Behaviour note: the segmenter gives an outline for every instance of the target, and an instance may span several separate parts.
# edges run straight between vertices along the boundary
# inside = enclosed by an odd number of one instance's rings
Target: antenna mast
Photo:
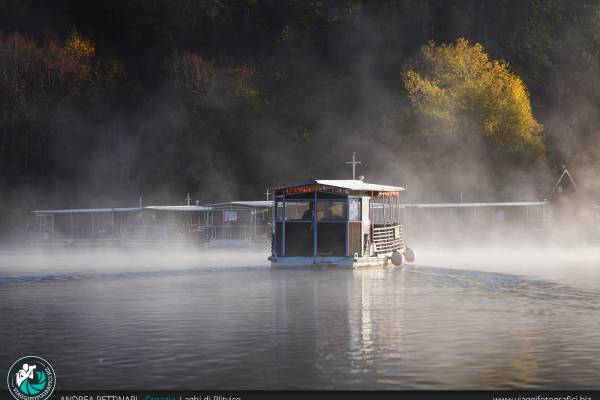
[[[356,180],[356,166],[357,164],[361,164],[361,161],[356,161],[355,154],[355,152],[353,152],[352,159],[352,161],[347,161],[346,164],[351,164],[352,166],[352,179],[355,180]]]

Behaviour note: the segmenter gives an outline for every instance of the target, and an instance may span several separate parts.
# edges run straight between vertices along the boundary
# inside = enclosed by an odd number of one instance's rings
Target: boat
[[[269,260],[273,268],[309,266],[331,266],[353,268],[400,266],[415,260],[415,252],[406,245],[401,219],[400,194],[407,188],[365,182],[361,179],[343,180],[325,180],[315,179],[302,184],[271,189],[273,195],[272,234],[271,254]]]

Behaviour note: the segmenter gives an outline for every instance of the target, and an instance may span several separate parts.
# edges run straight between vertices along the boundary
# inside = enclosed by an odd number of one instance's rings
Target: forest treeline
[[[600,151],[597,130],[600,118],[600,1],[535,0],[505,1],[389,0],[185,0],[169,2],[157,0],[99,0],[91,2],[68,0],[0,0],[0,190],[3,225],[13,224],[16,212],[34,208],[136,205],[140,193],[147,203],[181,203],[186,193],[205,202],[236,199],[259,199],[268,187],[314,177],[349,178],[349,170],[343,163],[355,151],[363,163],[360,171],[368,180],[409,185],[409,200],[430,201],[542,198],[564,164],[592,189]]]

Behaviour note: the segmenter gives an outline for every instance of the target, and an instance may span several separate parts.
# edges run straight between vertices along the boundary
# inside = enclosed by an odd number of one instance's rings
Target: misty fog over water
[[[13,360],[33,350],[51,362],[58,376],[58,389],[127,388],[362,388],[597,388],[600,371],[600,274],[597,248],[565,249],[554,248],[508,249],[445,249],[421,245],[418,249],[419,262],[404,268],[360,270],[317,269],[271,270],[266,261],[267,250],[132,250],[80,249],[70,253],[62,250],[4,250],[0,259],[0,318],[5,322],[0,332],[0,360]]]

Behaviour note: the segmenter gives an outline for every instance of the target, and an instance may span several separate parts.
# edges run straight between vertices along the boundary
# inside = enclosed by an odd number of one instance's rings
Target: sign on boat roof
[[[288,194],[293,193],[297,193],[313,191],[317,190],[319,185],[351,191],[362,192],[391,193],[398,193],[405,190],[404,187],[367,183],[361,180],[324,180],[318,179],[316,180],[312,180],[306,183],[297,185],[275,188],[276,194],[280,193],[284,193]]]

